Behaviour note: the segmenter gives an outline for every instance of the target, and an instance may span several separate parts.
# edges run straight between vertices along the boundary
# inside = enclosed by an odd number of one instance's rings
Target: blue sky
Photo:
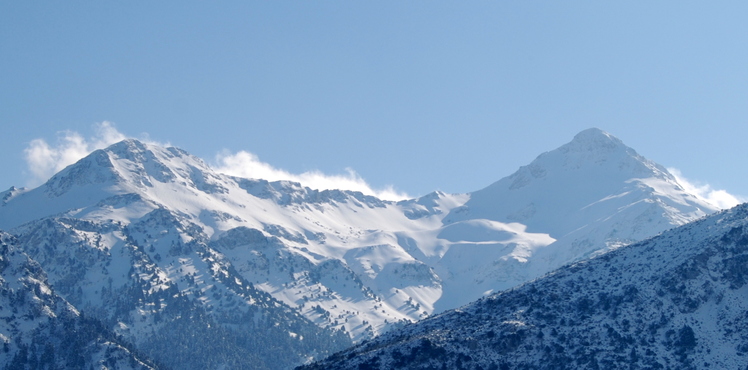
[[[8,2],[0,2],[0,156],[0,189],[39,183],[25,156],[40,138],[52,151],[76,138],[89,150],[118,134],[170,143],[218,165],[217,154],[229,156],[244,150],[275,170],[295,174],[314,172],[363,179],[376,190],[391,186],[397,191],[415,196],[433,191],[464,192],[478,190],[509,174],[541,153],[562,145],[583,129],[595,126],[614,134],[641,154],[665,166],[677,168],[693,182],[748,196],[744,146],[748,135],[748,21],[748,2],[595,2],[591,1],[421,2],[172,2]]]

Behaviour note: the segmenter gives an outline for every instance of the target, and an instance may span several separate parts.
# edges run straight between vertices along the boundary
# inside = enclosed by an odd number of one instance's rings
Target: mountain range
[[[0,228],[12,234],[19,248],[44,270],[50,285],[60,297],[148,357],[167,367],[194,368],[219,367],[286,368],[325,356],[351,345],[422,319],[530,281],[567,264],[597,256],[716,212],[716,208],[684,190],[665,168],[641,156],[613,136],[595,128],[578,133],[570,143],[540,155],[535,161],[484,189],[466,194],[431,193],[416,199],[393,202],[351,191],[310,189],[295,182],[240,178],[218,173],[201,160],[177,148],[167,148],[130,139],[96,151],[53,176],[36,189],[10,189],[0,194]]]

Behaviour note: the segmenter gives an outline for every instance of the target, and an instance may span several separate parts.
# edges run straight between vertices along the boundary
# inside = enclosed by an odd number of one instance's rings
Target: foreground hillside
[[[580,369],[745,369],[748,365],[748,205],[744,204],[667,232],[659,236],[556,271],[540,279],[384,335],[302,369]]]

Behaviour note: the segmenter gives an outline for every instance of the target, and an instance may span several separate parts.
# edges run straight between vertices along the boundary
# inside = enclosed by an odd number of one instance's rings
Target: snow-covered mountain
[[[564,267],[542,278],[513,289],[498,293],[462,307],[385,334],[302,369],[479,369],[746,369],[748,365],[748,204],[744,204],[669,231],[648,240],[624,247],[603,255]]]
[[[44,267],[54,288],[77,308],[96,316],[157,359],[172,366],[199,365],[196,361],[180,362],[177,350],[170,359],[160,358],[164,346],[176,343],[169,336],[193,325],[207,329],[175,346],[190,354],[196,341],[215,343],[217,348],[204,349],[203,355],[223,354],[202,365],[232,364],[245,358],[265,365],[283,349],[287,366],[343,347],[350,338],[359,342],[395,326],[466,304],[489,293],[513,287],[571,262],[639,240],[711,213],[716,209],[684,191],[667,171],[601,130],[591,129],[578,134],[570,143],[538,157],[535,161],[483,190],[468,194],[432,193],[418,199],[392,202],[350,191],[310,189],[292,182],[237,178],[221,174],[182,150],[127,140],[93,153],[57,174],[37,189],[11,189],[0,194],[0,227],[16,235],[24,250]],[[240,345],[219,344],[219,339],[241,334]],[[252,336],[264,332],[270,340]]]
[[[471,194],[464,206],[452,210],[443,221],[447,228],[467,223],[472,225],[477,220],[489,220],[505,224],[525,225],[525,232],[548,234],[556,242],[530,245],[520,244],[496,258],[478,259],[469,282],[460,281],[454,289],[445,288],[445,296],[454,299],[443,299],[438,303],[458,301],[463,304],[469,302],[461,298],[467,290],[472,290],[474,298],[478,292],[503,290],[540,276],[563,265],[640,240],[714,212],[717,208],[688,193],[665,168],[643,157],[611,135],[598,129],[588,129],[577,134],[572,141],[555,150],[544,153],[527,166],[487,187]],[[462,260],[450,261],[447,254],[439,264],[449,264],[448,271],[468,268]],[[478,243],[466,243],[460,247],[474,250]],[[459,305],[437,304],[438,308],[449,309]],[[489,242],[479,238],[475,242]],[[479,233],[470,233],[473,238]]]
[[[0,339],[3,349],[0,353],[0,363],[4,369],[100,368],[123,369],[153,369],[150,361],[134,354],[132,350],[97,320],[85,317],[71,305],[53,291],[47,282],[47,278],[40,266],[17,248],[15,238],[0,231],[0,319]]]

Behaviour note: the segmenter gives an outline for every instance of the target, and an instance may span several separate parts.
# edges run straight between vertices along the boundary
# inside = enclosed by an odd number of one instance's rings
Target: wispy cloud
[[[63,131],[58,133],[57,142],[51,145],[43,139],[33,139],[24,151],[24,156],[30,178],[27,185],[34,186],[40,184],[67,166],[74,163],[95,150],[103,148],[126,138],[126,136],[118,131],[112,123],[105,121],[94,125],[94,133],[92,137],[86,138],[74,131]]]
[[[681,171],[675,168],[668,168],[668,171],[675,177],[678,182],[686,191],[691,193],[717,207],[724,209],[731,208],[747,200],[743,197],[734,195],[729,193],[725,190],[717,189],[712,188],[709,184],[702,184],[698,182],[689,180],[683,177]]]
[[[299,174],[294,174],[261,161],[256,155],[246,151],[241,151],[233,154],[225,151],[216,155],[217,171],[234,176],[265,179],[269,181],[286,180],[295,181],[314,189],[334,189],[358,191],[368,195],[373,195],[385,200],[400,200],[410,198],[407,194],[395,191],[391,186],[383,189],[374,189],[357,173],[351,169],[347,169],[345,174],[328,175],[318,171],[310,171]],[[128,138],[128,136],[118,131],[113,123],[105,121],[94,125],[94,134],[87,138],[75,131],[63,131],[58,133],[57,141],[52,144],[43,139],[33,139],[24,151],[29,176],[28,186],[37,186],[67,166],[74,163],[94,151]],[[152,141],[147,134],[142,134],[139,140],[163,146],[169,145]]]
[[[333,175],[325,174],[319,171],[309,171],[299,174],[294,174],[284,170],[276,168],[269,164],[261,161],[256,154],[245,151],[240,151],[234,154],[227,152],[219,153],[216,157],[217,171],[234,176],[263,179],[270,181],[286,180],[298,182],[308,187],[319,190],[332,189],[359,191],[368,195],[372,195],[384,200],[401,200],[410,198],[407,194],[397,191],[391,186],[381,189],[374,189],[357,173],[348,167],[345,174]]]

